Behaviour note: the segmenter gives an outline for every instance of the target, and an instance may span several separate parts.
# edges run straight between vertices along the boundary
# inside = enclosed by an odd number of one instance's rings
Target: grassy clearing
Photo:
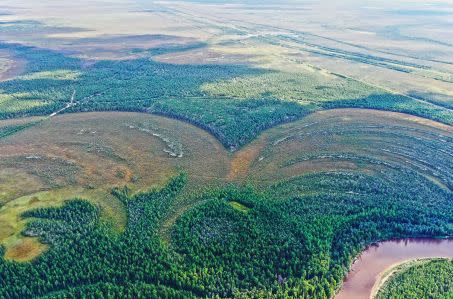
[[[453,188],[450,174],[452,170],[450,164],[444,162],[449,160],[451,153],[450,145],[453,137],[449,126],[433,122],[428,122],[424,119],[400,114],[370,110],[339,109],[328,111],[319,112],[309,116],[300,121],[278,127],[265,132],[262,136],[250,144],[250,148],[262,148],[259,152],[255,153],[246,164],[250,166],[248,170],[251,178],[257,182],[271,181],[311,172],[335,170],[350,170],[373,171],[379,172],[384,168],[407,169],[415,171],[435,181],[448,190]]]
[[[25,227],[26,221],[20,218],[20,214],[30,209],[49,205],[58,206],[61,202],[60,192],[56,191],[51,191],[49,192],[42,192],[27,196],[20,197],[3,205],[0,210],[0,223],[2,228],[0,238],[2,245],[5,246],[6,250],[5,254],[7,258],[14,259],[21,261],[31,260],[45,250],[46,246],[39,242],[35,239],[25,238],[21,233]]]
[[[23,75],[0,83],[0,119],[31,115],[50,115],[56,112],[117,111],[145,111],[168,116],[189,122],[209,131],[226,147],[234,150],[250,142],[265,129],[303,117],[310,113],[328,108],[351,107],[397,111],[417,115],[449,124],[453,124],[453,114],[449,109],[399,94],[395,94],[353,79],[312,67],[291,62],[291,66],[295,65],[293,70],[281,66],[282,58],[275,60],[271,54],[270,62],[256,61],[260,68],[243,65],[215,64],[175,64],[158,62],[149,57],[121,61],[105,60],[87,64],[85,60],[65,56],[61,53],[24,46],[2,44],[0,48],[15,52],[18,58],[28,60],[27,68]],[[169,45],[167,51],[175,51]]]
[[[12,52],[8,51],[1,51],[0,49],[0,81],[8,80],[17,76],[23,71],[25,65],[25,61],[18,59],[15,58]]]
[[[71,70],[67,70],[61,69],[62,70],[47,71],[30,73],[25,75],[19,76],[18,75],[17,79],[26,81],[29,80],[64,80],[73,81],[77,80],[81,76],[81,72],[79,72]]]
[[[20,169],[12,168],[5,168],[0,169],[0,206],[14,199],[25,195],[45,187],[43,184],[38,178],[30,176],[27,172]]]
[[[250,208],[236,201],[230,201],[229,204],[231,207],[239,211],[246,213],[250,210]]]
[[[100,207],[104,219],[119,231],[124,230],[125,220],[123,206],[110,196],[111,187],[127,185],[133,192],[146,190],[153,186],[160,186],[172,175],[180,171],[188,172],[188,191],[177,197],[172,208],[164,222],[161,235],[168,241],[171,229],[177,219],[190,208],[198,205],[199,199],[193,194],[205,192],[208,186],[224,186],[229,182],[241,183],[250,182],[263,186],[304,174],[328,171],[359,171],[365,173],[379,173],[383,171],[399,169],[414,171],[424,176],[446,190],[452,189],[450,164],[443,163],[451,151],[448,146],[452,137],[448,126],[417,117],[395,113],[355,109],[343,109],[318,112],[300,121],[277,127],[267,131],[251,144],[232,154],[208,133],[186,123],[162,117],[136,113],[91,113],[62,115],[43,122],[0,141],[0,183],[2,208],[0,212],[5,228],[2,239],[8,248],[12,248],[19,236],[24,223],[17,218],[21,211],[40,205],[53,205],[75,196],[88,199]],[[27,123],[26,119],[1,121],[0,128]],[[316,187],[301,185],[300,189],[306,194],[317,192]],[[22,224],[15,226],[6,225],[17,222]],[[5,240],[14,234],[14,239]],[[289,194],[295,190],[288,189]],[[235,208],[243,208],[234,204]]]
[[[0,93],[0,110],[3,113],[15,113],[23,111],[29,109],[37,109],[41,107],[45,107],[48,105],[48,101],[39,100],[41,94],[37,93],[19,92],[21,93],[12,93],[8,94]]]
[[[278,99],[286,101],[295,101],[301,104],[314,104],[325,101],[335,101],[359,99],[364,98],[379,91],[362,83],[352,80],[333,75],[328,76],[316,71],[310,71],[301,69],[296,72],[280,71],[269,72],[262,74],[240,77],[218,82],[201,85],[201,89],[212,96],[224,96],[242,99],[250,99],[267,98]]]
[[[3,228],[0,241],[7,249],[7,257],[22,260],[31,259],[42,251],[41,244],[22,237],[21,232],[26,222],[18,217],[22,212],[32,208],[57,205],[69,198],[78,197],[88,199],[101,208],[101,218],[118,231],[124,230],[126,220],[123,207],[110,193],[111,187],[127,185],[133,192],[143,191],[162,184],[173,174],[183,170],[191,173],[190,185],[195,186],[224,181],[228,171],[229,155],[220,143],[208,133],[188,124],[162,117],[136,113],[88,113],[59,116],[39,123],[32,127],[0,140],[0,220]],[[21,120],[8,120],[0,122],[0,129],[29,124],[25,118]]]
[[[132,195],[127,188],[116,188],[114,193],[127,212],[127,224],[123,233],[115,234],[101,222],[100,209],[86,201],[78,199],[66,202],[58,208],[40,208],[27,211],[22,217],[29,220],[23,233],[49,245],[48,251],[32,263],[22,264],[0,260],[1,272],[17,274],[13,277],[7,274],[1,282],[0,294],[5,297],[26,297],[54,295],[55,286],[60,285],[58,295],[64,297],[76,297],[80,294],[97,294],[105,288],[115,296],[122,297],[133,292],[144,294],[151,285],[161,285],[157,296],[195,298],[216,297],[262,297],[321,298],[330,297],[341,282],[351,258],[367,244],[377,239],[413,235],[438,236],[451,233],[451,216],[445,211],[449,204],[448,194],[412,172],[389,171],[380,176],[348,172],[319,173],[313,176],[304,176],[284,181],[259,191],[249,187],[207,188],[203,193],[181,194],[186,186],[186,175],[176,176],[163,187]],[[171,231],[171,244],[162,243],[159,232],[172,210],[178,194],[182,196],[197,196],[199,204],[180,216]],[[305,185],[313,187],[325,192],[323,196],[294,193],[289,196],[283,193]],[[427,210],[426,195],[436,201],[436,205]],[[231,202],[241,203],[240,209],[231,207]],[[86,283],[81,286],[78,282],[83,278]],[[250,208],[245,214],[242,205]],[[64,276],[71,281],[62,283]],[[354,190],[354,195],[343,191]]]
[[[47,191],[43,191],[34,193],[11,200],[2,206],[0,210],[0,223],[2,227],[0,235],[0,242],[6,248],[5,257],[8,259],[12,259],[20,261],[28,261],[33,259],[39,255],[48,248],[45,244],[40,243],[36,238],[25,237],[22,233],[29,220],[21,218],[21,214],[31,209],[46,207],[51,206],[55,207],[59,206],[66,200],[76,197],[88,199],[91,203],[100,208],[101,214],[101,221],[111,227],[115,232],[119,233],[123,232],[127,221],[122,204],[115,197],[110,194],[111,189],[96,189],[92,190],[79,187],[66,187]]]
[[[112,57],[130,60],[89,62],[55,52],[14,45],[0,45],[28,62],[24,74],[0,83],[0,118],[68,112],[104,111],[109,110],[151,112],[187,121],[209,131],[229,149],[242,149],[231,155],[211,136],[188,125],[162,118],[127,114],[117,115],[97,114],[56,117],[29,130],[4,129],[8,136],[0,140],[1,237],[7,259],[28,261],[48,249],[35,263],[22,264],[0,261],[0,269],[6,273],[0,285],[0,297],[55,296],[67,297],[94,296],[137,297],[136,291],[147,297],[267,297],[324,298],[332,296],[342,279],[351,259],[366,245],[379,239],[406,236],[443,236],[452,234],[450,207],[451,189],[451,127],[425,120],[431,119],[452,125],[453,115],[447,104],[438,106],[325,71],[305,66],[292,70],[293,63],[283,66],[290,56],[301,54],[306,59],[346,60],[367,66],[360,74],[375,73],[373,67],[421,76],[451,82],[449,74],[424,71],[424,66],[384,57],[345,49],[357,45],[341,43],[333,34],[328,38],[304,33],[272,26],[276,21],[284,27],[293,28],[301,13],[286,10],[284,22],[275,11],[261,26],[255,10],[252,24],[244,21],[234,5],[226,11],[235,17],[227,31],[211,14],[202,23],[182,22],[190,27],[213,34],[231,34],[238,42],[225,41],[226,48],[234,44],[238,54],[225,55],[220,51],[212,56],[217,65],[169,64],[161,61],[207,61],[205,43],[157,46],[147,51],[127,48],[146,42],[146,37],[131,39],[120,37],[78,40],[100,57],[116,52]],[[11,39],[20,33],[45,34],[48,41],[57,35],[75,36],[82,34],[79,28],[55,28],[31,21],[1,23],[0,31]],[[422,116],[423,120],[382,112],[357,110],[317,112],[303,120],[266,131],[270,127],[298,119],[316,111],[340,107],[350,107],[397,111]],[[249,34],[255,42],[250,61],[262,68],[219,64],[227,59],[242,62],[241,49]],[[182,191],[182,182],[149,192],[132,194],[160,184],[182,170],[189,173],[188,188]],[[198,6],[177,4],[177,12],[170,10],[178,26],[185,15],[198,21],[197,14],[208,15]],[[231,180],[237,183],[254,182],[260,191],[231,186],[217,190]],[[288,47],[284,53],[278,53],[289,44],[301,43],[304,49]],[[110,189],[125,185],[130,189],[118,189],[115,197],[110,196]],[[121,14],[114,14],[118,24],[128,24]],[[87,198],[91,202],[78,201],[62,202],[73,197]],[[86,19],[74,13],[72,17],[85,26]],[[394,45],[379,40],[390,52]],[[159,54],[160,63],[148,58]],[[424,49],[422,56],[437,52]],[[313,30],[313,18],[306,30]],[[40,208],[24,216],[22,212]],[[41,239],[25,238],[21,233]],[[247,146],[262,131],[262,136]],[[412,54],[421,50],[411,47]]]

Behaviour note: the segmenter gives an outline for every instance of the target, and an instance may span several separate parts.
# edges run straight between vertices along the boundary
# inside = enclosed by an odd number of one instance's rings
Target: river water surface
[[[412,259],[436,257],[453,258],[453,239],[429,239],[419,238],[417,239],[406,239],[386,241],[371,246],[364,251],[362,253],[353,264],[345,280],[342,288],[334,299],[369,299],[373,287],[380,273],[381,273],[393,265]]]

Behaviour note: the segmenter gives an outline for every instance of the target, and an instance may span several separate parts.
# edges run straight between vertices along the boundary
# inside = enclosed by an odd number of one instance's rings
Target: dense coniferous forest
[[[24,74],[16,78],[0,83],[0,119],[34,115],[50,115],[54,113],[93,111],[134,111],[147,112],[165,115],[190,122],[209,131],[227,147],[234,149],[247,143],[264,130],[272,126],[300,118],[316,110],[349,107],[368,108],[403,112],[428,118],[449,124],[453,124],[453,115],[449,109],[437,106],[400,95],[389,93],[348,79],[338,78],[342,83],[335,89],[330,89],[310,78],[240,65],[183,65],[154,62],[153,57],[121,61],[100,61],[88,66],[83,60],[66,56],[57,52],[13,44],[2,43],[0,49],[11,51],[17,58],[27,61]],[[171,46],[166,51],[183,51],[187,48]],[[308,93],[301,91],[300,85],[314,91]],[[160,53],[166,48],[159,48]]]
[[[439,122],[423,128],[398,123],[370,124],[362,130],[356,130],[356,123],[307,131],[316,121],[290,129],[260,145],[254,144],[239,157],[229,152],[218,177],[212,174],[210,184],[199,183],[205,178],[200,173],[195,184],[183,167],[159,168],[162,173],[175,175],[161,187],[137,193],[123,185],[110,189],[111,185],[78,184],[71,176],[71,187],[108,193],[118,206],[111,208],[125,211],[125,225],[120,230],[102,217],[104,205],[84,198],[69,198],[60,206],[25,210],[14,221],[26,221],[22,236],[36,239],[48,247],[34,259],[22,263],[6,257],[7,248],[0,245],[0,298],[332,298],[340,287],[353,259],[371,243],[397,238],[417,237],[444,238],[453,236],[451,157],[451,138],[444,127],[453,125],[453,114],[448,101],[438,103],[396,93],[336,73],[300,73],[281,68],[252,67],[246,64],[181,64],[159,62],[159,55],[203,49],[208,45],[201,42],[133,50],[140,58],[121,60],[85,60],[66,53],[17,44],[0,42],[0,50],[25,64],[19,75],[0,82],[0,120],[8,120],[0,129],[0,141],[60,114],[95,111],[130,111],[157,114],[185,121],[208,131],[232,152],[247,144],[268,128],[299,119],[317,111],[339,108],[363,108],[399,112],[426,118],[413,120],[418,126],[431,120]],[[70,134],[88,134],[86,139],[67,141],[48,156],[29,153],[14,156],[14,145],[5,143],[11,159],[4,164],[14,176],[29,178],[25,164],[31,161],[41,166],[28,172],[40,173],[30,180],[39,190],[66,187],[55,183],[62,172],[48,175],[64,162],[72,172],[78,167],[69,145],[91,153],[119,158],[126,166],[111,172],[131,185],[140,180],[127,167],[128,161],[105,144],[96,130],[76,127]],[[451,296],[451,261],[434,260],[405,270],[393,276],[377,298],[433,297],[440,295]],[[404,72],[425,70],[423,65],[366,55],[335,51],[331,56]],[[159,137],[153,150],[172,143],[172,137],[147,127],[127,122],[122,127],[146,133],[149,138]],[[295,148],[310,138],[314,150],[294,151],[283,159],[272,160],[272,147],[285,147],[291,138],[298,141],[287,146]],[[258,162],[267,160],[274,179],[259,178],[260,170],[248,178],[247,173]],[[156,155],[159,162],[183,157],[164,148],[165,157]],[[30,121],[8,124],[9,119],[30,116],[44,116]],[[336,49],[325,47],[317,54],[325,56]],[[100,174],[94,165],[86,168],[90,175]],[[184,148],[184,157],[192,157],[191,148]],[[148,149],[141,148],[133,153],[143,156]],[[38,179],[54,183],[43,188]],[[235,170],[244,170],[245,175],[235,177]],[[215,141],[210,148],[224,148]],[[22,169],[13,169],[18,162],[23,163]],[[337,148],[330,148],[327,143],[336,144]],[[311,164],[324,164],[318,169]],[[14,198],[3,206],[23,197]],[[204,163],[194,159],[189,163]],[[376,147],[368,151],[368,145]]]
[[[411,172],[394,173],[389,172],[374,176],[351,172],[329,172],[303,176],[278,183],[264,190],[257,191],[252,187],[233,187],[207,190],[200,194],[182,193],[187,177],[183,174],[175,177],[162,189],[131,195],[127,188],[117,188],[112,192],[123,203],[128,215],[127,227],[123,233],[114,232],[99,220],[99,209],[86,201],[78,199],[69,201],[60,208],[42,208],[25,212],[22,216],[31,219],[23,234],[33,236],[50,245],[50,249],[31,263],[24,264],[5,260],[0,261],[0,297],[9,298],[77,298],[81,295],[92,298],[103,296],[131,298],[142,297],[180,298],[195,297],[265,297],[272,295],[299,298],[330,298],[341,283],[351,260],[369,243],[380,240],[403,237],[440,237],[452,234],[451,194]],[[170,243],[163,241],[160,229],[163,221],[177,196],[196,197],[200,203],[178,219],[172,230]]]
[[[377,294],[376,299],[401,298],[418,298],[422,299],[433,298],[453,298],[453,282],[452,278],[453,268],[453,260],[449,259],[430,259],[411,262],[400,266],[396,269],[396,273],[392,274],[384,285]]]

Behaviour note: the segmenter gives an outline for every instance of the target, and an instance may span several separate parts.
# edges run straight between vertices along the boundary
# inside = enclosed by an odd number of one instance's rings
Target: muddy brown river
[[[353,264],[345,280],[342,288],[335,297],[335,299],[366,299],[370,298],[372,289],[378,278],[378,275],[393,265],[412,259],[436,257],[453,258],[453,239],[427,239],[420,238],[416,239],[406,239],[386,241],[371,246],[364,251],[362,253]]]

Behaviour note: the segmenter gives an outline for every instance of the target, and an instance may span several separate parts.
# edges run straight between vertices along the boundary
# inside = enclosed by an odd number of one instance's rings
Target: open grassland
[[[163,187],[133,195],[127,188],[116,188],[112,194],[122,205],[127,216],[126,227],[119,234],[103,223],[99,207],[83,200],[68,201],[58,208],[40,208],[23,212],[20,217],[29,220],[22,233],[26,236],[36,238],[49,246],[47,251],[31,263],[18,263],[0,259],[0,272],[6,274],[0,284],[0,295],[4,297],[21,298],[39,296],[58,298],[89,296],[189,298],[221,297],[254,298],[272,297],[281,298],[330,298],[339,286],[352,259],[368,244],[377,240],[410,236],[440,237],[452,235],[450,204],[452,195],[414,172],[391,169],[379,175],[350,171],[318,172],[279,182],[267,188],[236,187],[214,188],[191,194],[181,194],[186,185],[186,177],[182,175],[175,176]],[[182,195],[189,201],[195,197],[198,204],[181,215],[171,229],[170,244],[161,239],[161,227],[172,213],[174,202]],[[307,193],[303,186],[317,189],[317,193]]]
[[[0,139],[0,170],[1,201],[0,220],[3,224],[1,240],[9,249],[6,257],[17,257],[14,248],[21,248],[21,242],[31,242],[22,238],[21,233],[26,221],[20,218],[21,213],[31,208],[59,204],[66,199],[76,197],[89,199],[101,207],[103,219],[112,224],[119,231],[124,229],[125,215],[120,203],[109,194],[112,187],[126,185],[133,192],[146,190],[152,186],[159,186],[171,176],[181,171],[188,172],[189,186],[182,197],[177,199],[163,224],[161,234],[167,242],[175,221],[188,209],[203,201],[195,194],[203,193],[208,186],[220,186],[230,182],[242,184],[247,182],[266,187],[277,181],[289,179],[303,175],[333,171],[350,171],[379,176],[388,171],[414,172],[450,193],[452,186],[451,177],[452,165],[448,162],[452,154],[450,144],[453,137],[449,126],[413,116],[396,113],[361,109],[338,109],[317,112],[299,121],[274,128],[264,132],[259,138],[235,153],[230,153],[210,134],[184,122],[153,115],[136,113],[90,113],[61,115],[39,122],[36,118],[8,120],[0,122],[0,128],[23,125],[32,122],[34,126],[10,136]],[[317,184],[311,187],[301,183],[298,190],[288,189],[286,196],[295,192],[308,193],[323,192]],[[22,249],[23,259],[39,252],[33,249],[27,251]],[[240,210],[246,210],[247,206],[242,207],[238,201],[230,204]]]
[[[203,83],[264,71],[243,66],[223,65],[180,65],[161,63],[148,59],[139,59],[123,61],[102,61],[94,64],[86,69],[82,69],[84,63],[81,59],[70,58],[58,53],[25,47],[12,46],[19,56],[25,55],[28,61],[27,70],[22,76],[0,83],[0,105],[4,106],[0,114],[1,119],[29,115],[51,115],[64,112],[109,110],[122,111],[148,111],[186,120],[208,130],[226,146],[237,147],[247,142],[264,129],[276,124],[303,116],[307,113],[305,108],[296,104],[272,99],[262,99],[246,100],[239,102],[235,99],[226,97],[211,97],[199,88]]]
[[[269,54],[259,55],[256,50],[247,52],[247,48],[238,54],[258,56],[250,65],[216,64],[175,64],[157,61],[154,55],[177,55],[194,49],[199,50],[208,47],[205,43],[193,43],[185,44],[168,44],[136,51],[141,53],[137,58],[126,60],[112,60],[90,61],[65,55],[59,52],[12,44],[2,44],[1,48],[27,63],[22,74],[0,83],[0,119],[34,115],[51,116],[68,112],[105,111],[135,111],[156,113],[187,121],[209,131],[228,148],[236,149],[249,142],[267,128],[297,119],[315,111],[336,108],[366,108],[407,113],[449,124],[453,124],[453,113],[448,105],[438,105],[415,97],[397,93],[345,76],[296,61],[288,60],[285,55],[279,55],[277,51],[286,51],[280,45],[269,47]],[[155,37],[158,41],[166,37]]]
[[[268,182],[312,172],[335,170],[359,170],[367,172],[379,172],[388,169],[402,170],[407,169],[417,172],[450,192],[453,187],[451,179],[452,165],[450,161],[452,153],[451,145],[453,136],[449,126],[424,119],[403,114],[380,111],[357,109],[337,109],[318,112],[306,117],[302,120],[280,126],[267,131],[241,151],[236,153],[232,164],[234,168],[232,176],[252,179],[258,183]]]
[[[158,116],[136,113],[88,113],[60,116],[44,121],[31,128],[1,140],[2,169],[14,168],[39,178],[45,189],[73,185],[79,185],[89,188],[96,188],[105,184],[135,184],[139,190],[161,182],[174,172],[177,167],[187,168],[197,179],[223,177],[228,164],[215,156],[226,156],[226,150],[208,133],[182,122]],[[191,163],[193,161],[203,161],[203,164]]]
[[[359,5],[306,2],[272,4],[250,1],[242,4],[176,1],[157,2],[120,0],[112,2],[84,0],[75,4],[55,5],[54,1],[4,0],[0,7],[0,224],[0,298],[76,298],[80,297],[161,298],[330,298],[340,286],[353,258],[370,243],[397,237],[453,237],[451,205],[453,181],[452,45],[448,5],[408,10],[392,3],[383,10]],[[419,26],[426,23],[425,15],[430,17],[430,26]]]
[[[17,57],[27,61],[26,69],[22,75],[0,83],[0,119],[34,115],[52,116],[68,112],[105,111],[136,111],[160,114],[187,121],[209,131],[228,148],[235,149],[249,142],[264,130],[275,125],[297,119],[318,110],[352,107],[394,111],[416,115],[449,124],[453,124],[453,113],[450,108],[437,105],[368,85],[353,79],[305,65],[297,66],[293,71],[228,64],[202,65],[174,64],[157,62],[151,56],[129,60],[104,60],[87,65],[85,60],[66,56],[58,52],[4,43],[1,48],[14,52]],[[185,51],[184,47],[167,46],[158,50],[174,52]]]
[[[0,216],[2,227],[1,240],[15,248],[18,244],[23,223],[19,216],[24,210],[33,207],[58,204],[65,199],[75,197],[88,198],[102,206],[107,220],[111,221],[121,230],[124,225],[124,213],[121,207],[110,194],[111,187],[127,185],[134,192],[147,189],[165,182],[169,177],[180,171],[191,173],[190,182],[193,186],[212,183],[224,180],[229,169],[227,152],[217,140],[207,133],[188,124],[162,117],[136,113],[88,113],[62,116],[43,121],[28,129],[10,136],[0,139],[0,203],[1,207]],[[0,128],[21,125],[28,122],[24,119],[2,121]],[[8,252],[7,257],[16,255]]]
[[[452,280],[453,266],[453,259],[422,259],[420,260],[410,261],[396,266],[386,272],[382,278],[382,283],[373,298],[379,299],[394,298],[449,298],[453,296],[453,284]]]
[[[446,33],[452,31],[445,21],[451,13],[451,4],[439,3],[424,8],[415,3],[393,3],[389,5],[382,2],[370,6],[352,2],[332,4],[328,2],[319,1],[307,3],[270,3],[233,5],[227,9],[222,5],[213,5],[178,3],[167,4],[170,8],[178,9],[180,14],[195,21],[197,16],[208,16],[202,19],[222,27],[230,34],[230,41],[217,44],[226,54],[233,49],[248,51],[254,48],[259,51],[254,54],[275,62],[275,56],[268,51],[270,45],[279,46],[279,55],[287,60],[295,60],[314,65],[319,68],[350,77],[403,94],[411,95],[424,101],[433,102],[443,106],[452,104],[451,82],[452,78],[451,52],[453,42],[448,34],[443,35],[438,32]],[[415,11],[419,14],[404,15],[403,11]],[[422,26],[429,17],[431,26]],[[262,49],[265,54],[258,52]],[[250,16],[251,11],[255,12]]]
[[[0,81],[2,81],[13,78],[20,74],[24,69],[25,62],[14,57],[11,52],[7,51],[1,51],[0,49]]]
[[[452,28],[449,24],[452,8],[448,2],[442,1],[423,7],[416,2],[390,3],[380,2],[370,6],[354,1],[331,4],[327,1],[305,2],[281,1],[277,4],[268,2],[224,3],[217,1],[171,1],[155,3],[124,0],[111,2],[99,1],[84,1],[79,4],[54,5],[53,1],[4,0],[0,15],[0,30],[4,41],[12,41],[22,44],[57,50],[88,61],[99,60],[127,60],[152,56],[162,62],[185,64],[216,64],[233,63],[257,65],[268,64],[291,67],[296,62],[301,62],[375,86],[437,105],[451,107],[452,103],[453,65],[451,59],[453,52]],[[277,50],[277,54],[269,49]]]

